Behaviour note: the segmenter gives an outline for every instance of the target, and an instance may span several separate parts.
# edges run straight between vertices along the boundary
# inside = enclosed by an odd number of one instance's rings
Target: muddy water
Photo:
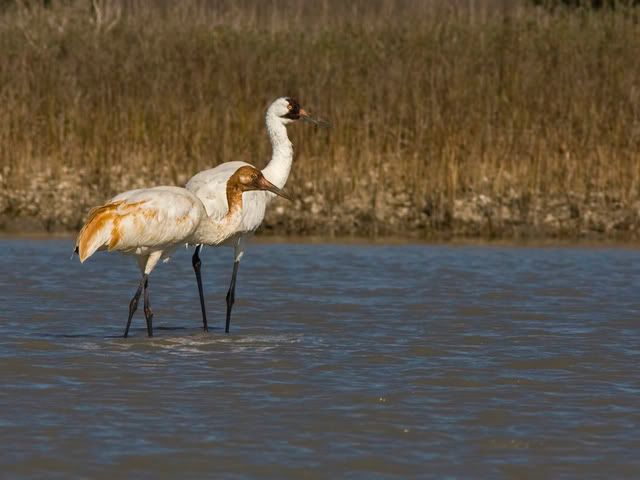
[[[249,251],[240,269],[237,306],[230,336],[222,332],[225,287],[230,273],[230,251],[208,250],[203,254],[205,284],[213,331],[201,334],[197,294],[188,252],[181,252],[168,264],[160,265],[150,279],[157,337],[146,339],[142,311],[135,318],[131,338],[121,339],[129,298],[136,289],[137,271],[131,259],[101,253],[84,265],[69,260],[71,241],[3,239],[0,244],[0,468],[8,478],[316,478],[616,478],[640,476],[640,252],[626,249],[256,244]]]

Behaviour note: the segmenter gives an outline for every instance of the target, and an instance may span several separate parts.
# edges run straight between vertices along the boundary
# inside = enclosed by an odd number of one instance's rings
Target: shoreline
[[[613,245],[636,244],[640,242],[640,199],[622,197],[612,192],[547,194],[512,191],[504,193],[474,191],[459,194],[450,200],[435,195],[410,195],[387,185],[381,193],[371,195],[367,186],[339,198],[323,194],[315,188],[292,187],[293,202],[276,200],[267,211],[263,224],[258,233],[258,238],[302,239],[306,242],[314,239],[372,243],[426,243],[468,244],[472,243],[541,244],[582,244]],[[63,191],[56,187],[56,179],[41,183],[37,189],[11,189],[8,183],[4,192],[0,191],[0,236],[72,236],[78,231],[91,207],[103,203],[97,185],[77,184]],[[122,185],[121,190],[129,189],[133,185]]]
[[[609,248],[640,250],[640,239],[584,238],[494,238],[478,237],[422,238],[418,237],[382,236],[373,237],[361,236],[330,236],[308,235],[281,235],[259,230],[251,239],[250,243],[267,245],[274,244],[311,245],[316,244],[320,245],[383,246],[418,246],[423,245],[461,247],[549,248],[586,248],[590,249]],[[38,241],[65,240],[73,241],[77,232],[71,231],[58,231],[54,232],[40,231],[32,231],[14,232],[0,231],[0,241],[7,240],[34,240]]]
[[[286,188],[293,202],[274,201],[265,218],[261,235],[333,238],[405,238],[417,242],[496,241],[517,242],[634,242],[640,239],[640,156],[635,86],[640,75],[638,25],[622,8],[608,14],[542,10],[532,5],[506,10],[489,2],[477,17],[481,2],[468,12],[404,1],[393,11],[371,7],[357,11],[341,2],[311,4],[295,15],[280,7],[283,23],[272,24],[274,10],[252,0],[237,10],[220,5],[205,9],[174,5],[166,11],[141,5],[131,9],[113,32],[95,32],[94,12],[84,3],[71,2],[44,9],[6,8],[0,35],[8,62],[0,73],[6,99],[0,139],[0,231],[10,233],[77,232],[90,209],[120,192],[157,185],[184,185],[194,173],[233,159],[263,167],[273,153],[264,131],[264,106],[279,94],[298,95],[313,113],[332,122],[334,128],[293,127],[288,130],[295,154]],[[283,84],[281,72],[259,59],[274,56],[291,60],[288,68],[299,73]],[[34,42],[24,42],[24,31],[32,32]]]

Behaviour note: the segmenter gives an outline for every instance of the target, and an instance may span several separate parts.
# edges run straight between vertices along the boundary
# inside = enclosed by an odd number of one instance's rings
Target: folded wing
[[[156,250],[186,241],[193,234],[205,212],[202,204],[199,199],[185,189],[174,187],[157,187],[153,188],[128,191],[118,195],[105,204],[90,211],[86,222],[80,232],[76,241],[76,247],[82,263],[96,251],[104,249],[133,252],[141,248]]]

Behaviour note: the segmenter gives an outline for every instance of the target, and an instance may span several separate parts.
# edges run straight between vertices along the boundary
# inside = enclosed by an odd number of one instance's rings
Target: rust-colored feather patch
[[[144,202],[140,202],[125,204],[124,199],[91,209],[88,216],[87,220],[79,233],[76,242],[76,246],[81,262],[83,262],[97,250],[105,244],[110,251],[116,247],[122,236],[119,227],[121,218]],[[125,207],[124,211],[117,211],[121,206]],[[104,230],[110,226],[111,227],[108,233]]]
[[[81,263],[90,255],[89,250],[89,246],[96,236],[113,217],[118,206],[124,202],[120,201],[93,208],[89,212],[88,217],[84,225],[80,231],[76,241],[76,245]]]
[[[114,216],[112,226],[110,238],[108,245],[108,250],[111,251],[116,247],[122,236],[119,228],[120,224],[121,216]]]
[[[243,204],[242,199],[242,195],[246,188],[242,181],[243,177],[250,177],[256,173],[260,174],[253,166],[242,166],[234,172],[227,181],[226,192],[228,207],[227,216],[242,208]]]

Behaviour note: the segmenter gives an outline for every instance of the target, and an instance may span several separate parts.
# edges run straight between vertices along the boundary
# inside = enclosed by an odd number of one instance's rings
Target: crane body
[[[262,171],[263,175],[278,188],[283,188],[289,175],[293,159],[293,146],[288,137],[286,126],[302,117],[315,122],[294,98],[282,97],[277,99],[268,107],[265,117],[265,123],[273,151],[271,160]],[[231,312],[235,299],[236,278],[240,262],[245,252],[247,238],[261,225],[268,205],[276,195],[264,190],[246,193],[242,220],[236,232],[218,246],[232,246],[234,250],[234,261],[230,285],[226,298],[227,305],[225,331],[229,333]],[[201,199],[209,215],[216,217],[223,215],[227,206],[224,191],[224,184],[234,170],[242,166],[251,166],[247,162],[230,161],[194,175],[185,186]],[[199,256],[203,243],[195,248],[192,260],[197,279],[200,275],[201,261]],[[207,321],[202,290],[199,282],[199,290],[202,310],[203,324]]]
[[[277,187],[267,181],[261,172],[250,166],[242,166],[235,169],[224,183],[227,208],[223,214],[214,216],[209,215],[202,201],[187,189],[173,186],[164,186],[128,191],[115,196],[105,204],[91,210],[86,221],[77,238],[75,250],[82,263],[99,250],[117,251],[135,256],[142,275],[138,289],[130,302],[128,322],[123,336],[127,337],[133,315],[137,307],[138,300],[143,290],[148,335],[153,336],[152,321],[153,314],[150,308],[148,290],[148,277],[160,259],[168,260],[177,247],[184,244],[199,244],[216,245],[224,242],[237,231],[243,221],[243,193],[255,190],[268,190],[286,198],[285,194]],[[208,329],[205,321],[204,330]]]

